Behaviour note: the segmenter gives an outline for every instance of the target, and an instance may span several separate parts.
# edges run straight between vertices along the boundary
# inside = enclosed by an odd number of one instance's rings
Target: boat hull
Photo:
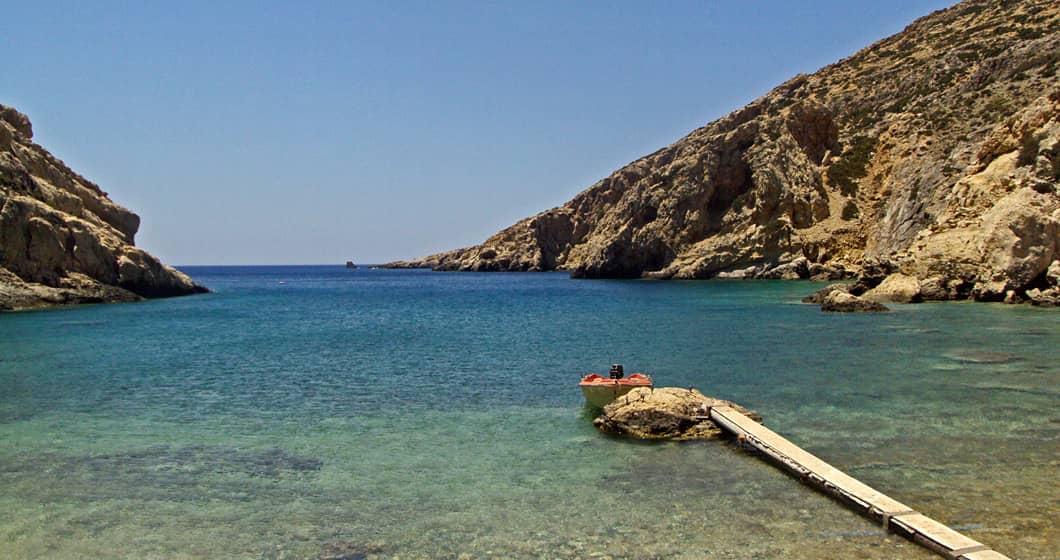
[[[634,374],[629,377],[620,379],[612,379],[603,377],[597,374],[590,374],[583,378],[579,386],[588,404],[594,407],[601,408],[612,402],[619,397],[638,387],[652,388],[653,384],[651,378],[642,374]]]
[[[636,387],[628,385],[616,385],[581,386],[581,389],[587,403],[592,406],[601,408],[612,402],[619,397],[629,392]]]

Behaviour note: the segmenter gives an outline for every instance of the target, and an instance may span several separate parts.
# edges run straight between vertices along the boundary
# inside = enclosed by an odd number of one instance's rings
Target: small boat
[[[632,374],[628,377],[624,377],[622,364],[613,364],[609,376],[605,377],[595,373],[591,373],[583,377],[579,385],[588,404],[601,408],[637,387],[653,388],[653,382],[650,376],[639,373]]]
[[[346,261],[345,268],[350,269],[356,269],[358,268],[356,264],[352,261]]]

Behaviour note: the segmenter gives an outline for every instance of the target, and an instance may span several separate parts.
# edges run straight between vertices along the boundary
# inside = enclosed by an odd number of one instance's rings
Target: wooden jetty
[[[1010,560],[1007,556],[936,521],[889,497],[844,473],[727,405],[710,408],[709,417],[720,427],[736,435],[740,441],[757,449],[806,482],[811,483],[852,506],[860,512],[881,523],[885,530],[890,530],[953,560]]]

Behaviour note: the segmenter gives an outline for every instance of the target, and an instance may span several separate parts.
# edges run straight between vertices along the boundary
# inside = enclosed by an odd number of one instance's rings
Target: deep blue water
[[[960,303],[901,306],[884,315],[832,315],[798,301],[819,285],[802,282],[573,281],[564,274],[489,274],[304,267],[187,267],[186,271],[215,293],[182,298],[0,315],[0,558],[702,558],[933,557],[809,490],[759,459],[722,442],[641,445],[603,436],[593,429],[576,385],[579,376],[617,362],[652,374],[659,385],[690,386],[760,411],[770,427],[875,487],[1017,558],[1054,558],[1059,547],[1060,313],[1026,307]]]

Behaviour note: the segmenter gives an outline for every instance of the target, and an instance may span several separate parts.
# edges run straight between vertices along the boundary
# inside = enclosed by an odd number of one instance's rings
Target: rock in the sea
[[[803,298],[801,302],[806,303],[822,304],[827,296],[833,292],[850,293],[850,284],[831,284]]]
[[[880,303],[873,301],[839,290],[834,290],[826,295],[821,304],[822,311],[831,312],[883,312],[890,310]]]
[[[134,246],[134,238],[141,222],[138,216],[112,201],[99,187],[78,174],[32,140],[32,127],[28,118],[12,108],[0,105],[0,311],[66,304],[130,301],[148,297],[162,297],[206,292],[184,274]]]
[[[662,439],[687,440],[716,438],[724,432],[709,418],[709,409],[713,406],[729,406],[757,421],[763,421],[759,415],[731,402],[706,396],[697,390],[690,388],[663,387],[659,388],[637,388],[604,407],[602,414],[593,421],[594,425],[606,432],[641,439]]]

